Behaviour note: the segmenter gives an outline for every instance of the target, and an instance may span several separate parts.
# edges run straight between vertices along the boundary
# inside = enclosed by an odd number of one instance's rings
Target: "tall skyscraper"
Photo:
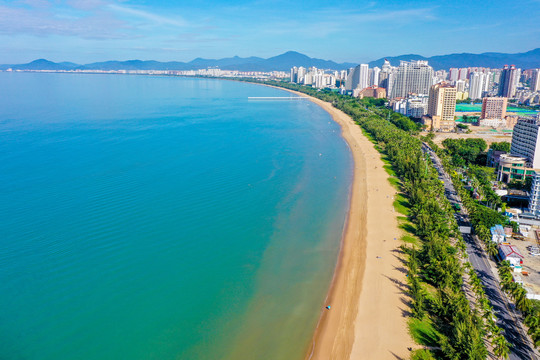
[[[539,133],[540,125],[537,117],[536,119],[520,119],[514,127],[513,131],[510,154],[515,156],[519,156],[527,158],[527,166],[536,169],[540,168],[540,138]]]
[[[487,75],[479,72],[474,72],[471,74],[470,81],[469,94],[469,98],[474,100],[477,99],[481,99],[485,88],[485,84],[487,81]]]
[[[459,76],[459,69],[457,68],[450,68],[449,77],[450,82],[453,84],[458,80]]]
[[[369,85],[369,65],[367,64],[360,64],[359,82],[358,87],[361,90],[368,87]]]
[[[459,92],[465,92],[465,88],[467,83],[466,80],[464,80],[460,79],[455,82],[456,91]]]
[[[455,116],[456,100],[456,88],[447,83],[441,83],[431,86],[429,93],[428,114],[432,120],[432,130],[453,131],[455,127],[454,116]]]
[[[505,65],[502,70],[501,75],[499,81],[499,88],[498,95],[504,97],[510,98],[514,97],[516,91],[518,80],[518,69],[513,65],[509,66]]]
[[[368,76],[369,68],[368,64],[361,64],[353,68],[351,68],[345,83],[345,90],[353,90],[359,88],[360,90],[368,87]]]
[[[290,81],[296,83],[298,82],[298,69],[295,65],[292,69],[291,67],[290,77]]]
[[[301,66],[301,67],[298,68],[297,75],[297,82],[299,83],[304,82],[305,84],[305,80],[304,78],[306,74],[306,68],[305,68]]]
[[[530,82],[530,90],[531,92],[535,92],[540,91],[540,69],[534,69],[532,72],[532,74]]]
[[[371,76],[369,84],[371,86],[378,86],[379,84],[379,75],[381,71],[381,69],[377,67],[373,67],[375,68],[372,68]]]
[[[410,93],[421,94],[428,94],[430,87],[433,83],[434,77],[434,72],[432,67],[428,65],[427,61],[418,60],[409,62],[401,61],[396,73],[391,92],[388,98],[405,97]]]
[[[345,82],[345,89],[348,90],[352,90],[356,88],[358,86],[359,80],[360,65],[359,65],[354,68],[350,68]]]

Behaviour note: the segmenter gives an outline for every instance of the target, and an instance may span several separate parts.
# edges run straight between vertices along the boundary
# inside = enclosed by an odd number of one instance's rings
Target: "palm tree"
[[[531,313],[533,314],[529,314],[525,319],[525,323],[530,329],[529,331],[539,326],[540,324],[540,318],[538,315],[540,314]]]
[[[515,302],[518,309],[519,309],[525,314],[529,313],[529,312],[532,307],[532,305],[530,301],[527,297],[527,292],[523,287],[519,286],[515,292],[514,295]]]
[[[488,254],[494,257],[498,254],[498,248],[496,243],[490,240],[487,244],[486,246]]]
[[[499,358],[504,359],[508,358],[510,351],[509,343],[507,341],[502,335],[497,335],[499,336],[496,336],[493,342],[493,351],[495,355]]]

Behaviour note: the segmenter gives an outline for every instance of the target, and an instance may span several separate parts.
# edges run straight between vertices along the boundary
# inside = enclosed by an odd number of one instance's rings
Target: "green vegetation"
[[[462,122],[469,123],[477,123],[479,121],[479,117],[478,116],[474,116],[462,115]]]
[[[439,343],[440,335],[435,329],[433,323],[428,317],[424,317],[422,320],[415,318],[411,318],[409,321],[409,328],[411,335],[416,342],[421,345],[429,346],[433,347],[437,347]]]
[[[479,156],[481,154],[486,150],[487,146],[486,142],[482,139],[476,139],[472,138],[464,139],[452,139],[448,138],[443,141],[443,146],[447,149],[449,153],[452,158],[452,162],[457,166],[463,166],[468,165],[472,163],[476,163]]]
[[[433,360],[435,359],[429,350],[419,349],[414,351],[411,354],[411,360]]]
[[[489,149],[491,149],[495,151],[503,151],[507,153],[510,153],[511,143],[507,142],[495,142],[490,145]]]

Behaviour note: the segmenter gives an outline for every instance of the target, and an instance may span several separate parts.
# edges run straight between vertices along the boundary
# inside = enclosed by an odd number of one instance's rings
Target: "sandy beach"
[[[322,309],[320,319],[305,359],[409,359],[408,347],[415,347],[407,328],[407,298],[404,292],[406,281],[405,272],[399,252],[401,230],[399,228],[393,206],[393,197],[397,191],[387,181],[389,176],[383,168],[384,164],[374,146],[363,134],[360,127],[347,115],[326,102],[310,97],[312,101],[327,111],[342,128],[342,135],[350,147],[353,155],[355,165],[350,208],[339,259],[326,304],[331,306],[330,310]],[[306,95],[294,92],[302,97]]]

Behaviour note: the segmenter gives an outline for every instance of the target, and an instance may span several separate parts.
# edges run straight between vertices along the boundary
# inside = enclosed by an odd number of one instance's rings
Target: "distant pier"
[[[248,100],[302,100],[309,99],[306,97],[295,97],[291,96],[289,97],[248,97]]]

